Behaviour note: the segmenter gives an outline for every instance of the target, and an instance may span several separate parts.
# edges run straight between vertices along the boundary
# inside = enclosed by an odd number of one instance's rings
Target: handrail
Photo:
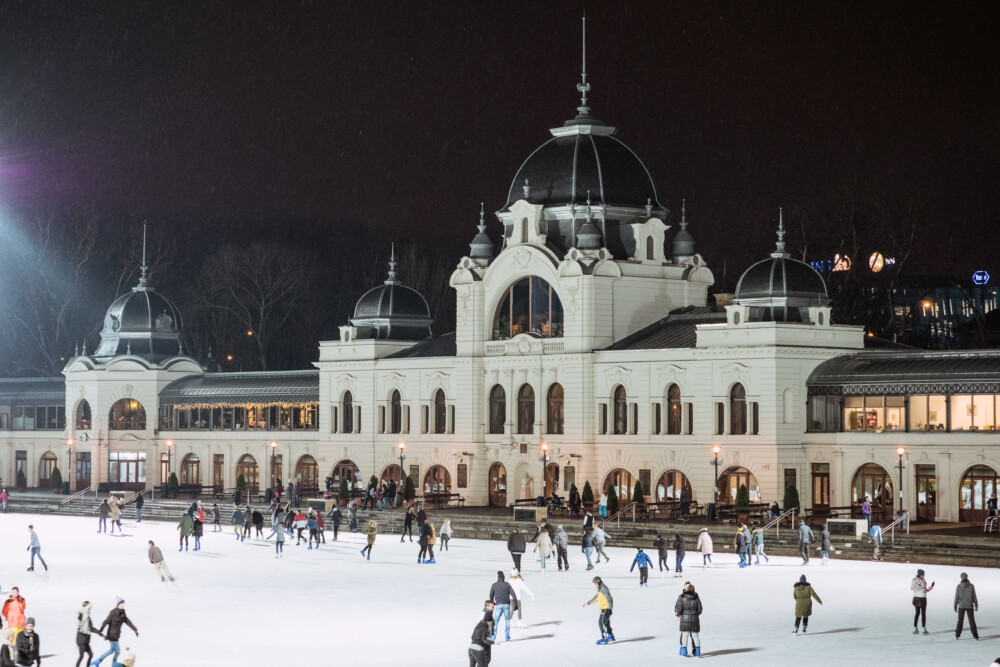
[[[890,538],[892,541],[893,546],[894,544],[894,534],[895,526],[905,520],[906,520],[906,533],[909,534],[909,510],[902,510],[898,517],[891,523],[883,528],[882,529],[882,533],[884,533],[886,529],[890,530]]]
[[[799,508],[792,508],[786,510],[777,517],[773,519],[762,528],[761,531],[765,531],[773,526],[776,528],[776,539],[780,539],[780,522],[785,518],[796,513]],[[794,526],[794,517],[793,519],[793,528]]]
[[[616,521],[616,530],[620,530],[620,521],[622,516],[630,511],[632,515],[632,522],[635,523],[635,511],[636,503],[633,501],[629,501],[624,505],[613,515],[606,517],[601,522],[601,527],[603,530],[608,521]]]
[[[134,493],[131,497],[124,500],[123,502],[124,506],[135,502],[138,496],[152,491],[155,486],[151,485],[143,489]]]
[[[60,501],[59,505],[60,507],[71,502],[81,496],[90,492],[92,488],[88,487],[83,489],[61,501]]]

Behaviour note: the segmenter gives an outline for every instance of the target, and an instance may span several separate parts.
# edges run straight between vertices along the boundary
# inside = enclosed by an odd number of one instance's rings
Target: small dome
[[[401,284],[397,277],[395,269],[396,264],[393,251],[388,278],[384,284],[367,291],[357,302],[350,324],[358,328],[356,339],[411,340],[422,340],[431,336],[430,326],[433,322],[427,302],[419,292]]]
[[[181,337],[183,324],[180,312],[171,301],[148,286],[144,276],[138,285],[129,292],[117,298],[108,309],[105,316],[100,343],[94,357],[107,358],[121,355],[132,354],[153,361],[182,354]]]
[[[693,235],[687,230],[686,209],[686,201],[682,200],[682,215],[680,223],[680,229],[673,237],[671,248],[671,255],[673,263],[679,263],[685,258],[695,256],[695,241]]]

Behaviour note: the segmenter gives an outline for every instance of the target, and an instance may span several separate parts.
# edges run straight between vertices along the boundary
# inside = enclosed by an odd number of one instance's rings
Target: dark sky
[[[960,272],[992,264],[999,275],[1000,149],[998,46],[1000,3],[765,2],[573,2],[356,2],[236,3],[214,2],[26,2],[0,4],[0,208],[15,214],[36,206],[85,202],[169,229],[250,219],[326,221],[333,234],[352,225],[386,230],[387,238],[466,244],[473,236],[479,202],[499,209],[518,166],[578,105],[581,10],[587,8],[591,106],[648,165],[664,203],[675,210],[686,196],[699,249],[712,266],[743,262],[739,233],[774,220],[778,205],[824,199],[846,180],[872,181],[889,198],[919,197],[935,225],[918,246],[928,270],[949,268],[939,256],[949,239],[961,239]]]

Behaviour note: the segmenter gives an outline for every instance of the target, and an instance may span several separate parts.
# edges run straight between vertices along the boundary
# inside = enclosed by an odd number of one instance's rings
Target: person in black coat
[[[680,650],[679,655],[684,656],[689,655],[687,646],[689,639],[693,647],[692,655],[700,658],[700,615],[702,611],[702,604],[691,582],[686,582],[683,591],[675,603],[675,616],[679,618],[680,628]]]
[[[490,647],[493,642],[491,638],[491,623],[494,610],[494,603],[490,600],[486,600],[483,609],[484,615],[474,628],[468,653],[470,667],[487,667],[490,660]]]
[[[425,521],[427,521],[428,517],[424,509],[422,503],[418,509],[416,517],[418,526],[422,526]]]
[[[335,542],[338,538],[339,527],[342,519],[342,514],[337,505],[334,505],[332,509],[327,513],[326,518],[330,520],[334,533],[334,540]]]
[[[136,497],[135,503],[136,521],[138,523],[142,521],[142,508],[144,505],[144,501],[143,494],[139,493]]]
[[[407,510],[404,516],[404,523],[400,541],[402,543],[404,542],[404,538],[408,533],[411,542],[413,541],[412,530],[413,523],[416,517],[415,511],[412,504]]]
[[[264,518],[262,513],[255,509],[252,513],[252,519],[256,532],[256,537],[260,538],[264,536],[263,535]]]
[[[40,666],[41,662],[39,650],[39,637],[34,631],[35,619],[29,616],[23,629],[18,635],[15,643],[17,656],[17,661],[18,665],[29,666],[33,664]]]
[[[106,639],[110,642],[110,649],[97,659],[97,662],[102,662],[104,658],[113,654],[113,662],[117,660],[120,654],[119,641],[123,625],[126,625],[134,631],[137,637],[139,636],[136,628],[127,616],[124,607],[124,600],[118,597],[116,607],[110,611],[107,617],[97,632],[100,636],[106,627],[107,631],[104,635]]]
[[[432,531],[429,521],[425,521],[419,528],[419,536],[418,540],[420,547],[420,551],[418,557],[418,563],[434,563],[433,546],[430,541]],[[428,556],[425,560],[425,555]]]
[[[570,509],[570,516],[579,516],[582,504],[580,495],[574,485],[570,493],[569,501]]]
[[[526,549],[525,537],[521,532],[519,527],[515,527],[514,531],[509,537],[507,543],[507,548],[511,555],[515,568],[521,570],[521,558]]]

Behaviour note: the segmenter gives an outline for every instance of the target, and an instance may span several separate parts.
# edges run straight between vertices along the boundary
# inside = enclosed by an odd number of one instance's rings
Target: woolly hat
[[[923,569],[918,569],[917,572],[917,576],[922,577],[923,577],[925,573]]]
[[[968,577],[967,573],[964,573],[964,572],[960,574],[960,578],[963,582],[964,581],[968,579]]]
[[[117,597],[119,598],[116,598],[115,606],[117,607],[119,605],[125,602],[123,598]]]
[[[34,617],[28,617],[26,620],[26,625],[28,624],[33,625],[35,624],[35,620]]]
[[[805,575],[804,574],[800,576],[799,582],[802,583],[807,583],[807,579]]]

